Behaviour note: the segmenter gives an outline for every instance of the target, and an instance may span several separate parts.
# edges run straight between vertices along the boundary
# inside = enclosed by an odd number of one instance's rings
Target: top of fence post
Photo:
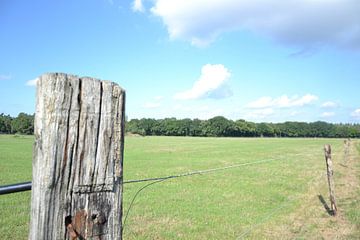
[[[50,73],[40,76],[37,85],[37,98],[35,120],[35,139],[33,159],[33,178],[31,207],[30,240],[50,239],[122,239],[122,164],[123,160],[125,91],[116,84],[87,77],[81,78],[76,76],[59,73]]]

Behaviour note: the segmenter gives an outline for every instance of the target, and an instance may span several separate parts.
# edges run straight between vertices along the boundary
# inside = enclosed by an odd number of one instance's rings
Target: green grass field
[[[264,160],[270,161],[206,174],[168,180],[151,186],[142,191],[135,201],[124,228],[124,239],[360,239],[360,195],[359,180],[360,172],[359,143],[353,139],[350,158],[344,163],[343,139],[283,139],[251,138],[195,138],[173,137],[126,137],[125,147],[124,180],[172,175],[197,170],[201,170]],[[32,137],[12,136],[0,135],[0,185],[31,180]],[[27,239],[29,215],[30,192],[26,192],[0,196],[0,235],[4,239]],[[323,146],[326,142],[333,146],[334,171],[339,214],[335,217],[330,216],[319,199],[321,195],[329,205]],[[124,213],[136,191],[148,183],[124,184]]]

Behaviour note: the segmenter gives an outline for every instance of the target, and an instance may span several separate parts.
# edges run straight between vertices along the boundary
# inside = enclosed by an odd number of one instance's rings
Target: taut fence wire
[[[219,171],[249,165],[257,164],[274,161],[280,159],[264,159],[266,160],[261,160],[253,162],[242,163],[228,166],[203,170],[199,170],[190,172],[182,173],[182,174],[151,178],[139,179],[127,180],[123,181],[123,184],[128,184],[145,182],[162,180],[166,180],[176,178],[184,177],[188,176],[205,174],[217,171]],[[29,180],[28,182],[25,182],[7,185],[0,186],[0,195],[13,193],[31,190],[32,184]]]
[[[198,170],[180,174],[161,177],[149,178],[134,180],[127,180],[123,182],[124,184],[135,183],[146,182],[150,181],[165,180],[176,178],[185,177],[194,175],[198,175],[205,174],[218,171],[241,167],[244,166],[257,164],[269,162],[277,160],[278,161],[280,160],[278,159],[273,158],[275,159],[266,159],[253,162],[249,162],[232,165],[224,167],[215,168],[203,170]]]
[[[125,180],[122,184],[132,184],[137,183],[150,182],[143,186],[138,189],[132,198],[129,207],[127,208],[123,223],[123,229],[125,228],[127,220],[130,214],[136,199],[140,194],[144,190],[152,185],[173,179],[198,175],[208,174],[220,171],[243,167],[245,166],[261,164],[276,161],[281,161],[287,158],[272,158],[268,159],[264,159],[256,161],[236,164],[223,167],[192,171],[179,174],[159,177]],[[255,229],[260,225],[265,222],[274,215],[282,209],[289,205],[290,203],[299,198],[299,196],[296,197],[292,196],[278,206],[270,210],[267,214],[263,215],[258,221],[246,229],[239,235],[238,235],[237,239],[243,239]],[[24,182],[22,183],[12,184],[10,185],[0,186],[0,195],[5,194],[27,191],[31,190],[31,182]],[[325,175],[325,173],[319,175],[311,180],[314,180]]]
[[[252,162],[248,162],[222,167],[203,170],[201,170],[193,171],[176,175],[172,175],[163,177],[149,178],[134,180],[129,180],[122,182],[125,184],[134,183],[147,182],[151,181],[152,182],[148,184],[141,187],[134,195],[126,212],[126,213],[123,224],[123,229],[125,228],[126,222],[135,200],[142,191],[148,187],[157,183],[172,179],[191,176],[196,175],[200,175],[207,174],[219,171],[222,171],[245,166],[260,164],[275,161],[279,161],[283,159],[275,158],[271,158],[273,159],[265,159]]]

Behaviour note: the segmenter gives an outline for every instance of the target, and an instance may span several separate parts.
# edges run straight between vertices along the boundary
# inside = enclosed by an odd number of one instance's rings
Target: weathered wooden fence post
[[[350,140],[351,139],[345,139],[344,142],[344,163],[346,164],[349,157]]]
[[[35,140],[33,160],[33,171],[30,230],[29,240],[85,239],[122,239],[122,164],[123,160],[125,92],[117,84],[107,81],[102,81],[87,77],[83,78],[65,74],[56,73],[43,75],[38,79],[35,124]]]
[[[327,168],[327,173],[328,181],[330,196],[331,209],[334,216],[336,215],[337,211],[337,210],[334,187],[335,187],[333,176],[332,162],[331,155],[331,146],[327,144],[324,147],[326,164]]]
[[[345,138],[344,143],[344,162],[346,165],[347,155],[347,141]]]

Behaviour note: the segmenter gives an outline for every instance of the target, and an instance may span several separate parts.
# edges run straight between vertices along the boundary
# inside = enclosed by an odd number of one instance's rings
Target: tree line
[[[126,132],[146,136],[154,135],[159,136],[188,136],[211,137],[317,137],[340,138],[356,138],[360,137],[360,124],[335,124],[319,121],[310,123],[302,122],[267,123],[256,123],[243,120],[239,120],[233,121],[221,116],[217,116],[207,120],[191,119],[178,119],[174,118],[156,119],[147,118],[137,119],[132,119],[126,123]]]
[[[16,117],[11,117],[10,115],[6,115],[2,113],[0,115],[0,134],[27,134],[29,135],[34,133],[34,115],[30,115],[25,113],[21,113]]]
[[[127,133],[138,134],[144,136],[179,136],[214,137],[318,137],[341,138],[360,138],[360,124],[335,124],[319,121],[310,123],[302,122],[266,123],[258,123],[242,120],[233,121],[221,116],[217,116],[207,120],[193,119],[178,119],[174,118],[156,119],[148,118],[136,119],[132,119],[126,122],[125,128]],[[34,134],[34,114],[20,113],[16,118],[2,113],[0,116],[0,134]]]

